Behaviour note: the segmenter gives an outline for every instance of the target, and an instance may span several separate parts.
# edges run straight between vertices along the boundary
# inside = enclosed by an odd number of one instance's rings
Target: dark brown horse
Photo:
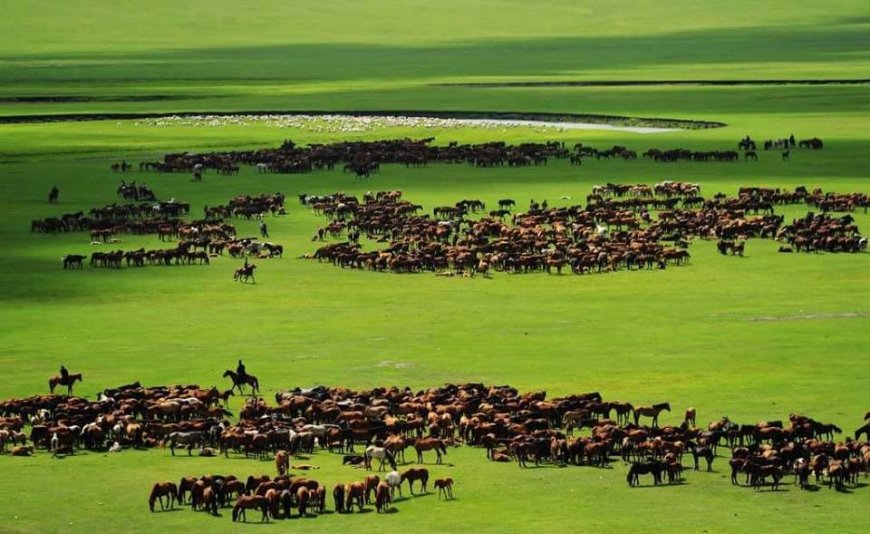
[[[76,374],[70,374],[65,378],[60,375],[54,375],[49,378],[49,382],[50,392],[53,393],[57,385],[66,385],[68,390],[67,396],[71,396],[73,391],[73,386],[75,382],[84,380],[81,373]]]
[[[172,510],[174,507],[174,502],[180,502],[177,485],[170,481],[165,481],[163,482],[158,482],[153,485],[149,498],[149,507],[151,512],[154,512],[155,501],[159,500],[161,508],[164,511],[167,505]],[[167,504],[164,506],[164,497],[167,497]]]
[[[439,499],[441,499],[443,494],[445,500],[453,500],[453,494],[452,490],[453,486],[453,482],[452,478],[445,478],[443,479],[436,479],[434,482],[434,487],[438,489],[439,495]]]
[[[233,389],[238,388],[241,394],[244,394],[243,387],[246,385],[250,385],[252,389],[252,395],[259,393],[259,382],[256,376],[248,374],[242,380],[237,373],[227,368],[221,377],[230,377],[233,382]]]
[[[248,265],[244,266],[237,269],[234,274],[234,280],[239,281],[243,283],[247,283],[248,279],[252,280],[255,285],[256,283],[254,276],[254,272],[257,266],[253,264]]]
[[[427,438],[421,438],[416,441],[414,445],[417,452],[417,463],[423,463],[423,451],[434,450],[437,455],[436,464],[442,464],[442,452],[445,456],[447,452],[446,446],[443,441],[444,440],[429,437]]]
[[[427,485],[429,477],[429,473],[427,469],[423,468],[410,468],[401,473],[401,479],[404,483],[407,479],[412,496],[413,494],[413,482],[420,480],[423,492],[427,493]]]

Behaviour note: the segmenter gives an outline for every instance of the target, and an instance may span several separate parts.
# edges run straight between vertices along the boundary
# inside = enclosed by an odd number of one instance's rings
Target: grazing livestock
[[[434,487],[438,489],[439,495],[439,499],[443,498],[446,500],[453,500],[453,482],[452,478],[445,478],[443,479],[436,479],[434,482]]]
[[[161,511],[167,508],[173,509],[174,502],[181,504],[181,497],[178,491],[176,484],[170,481],[156,482],[153,486],[149,496],[149,510],[154,513],[155,502],[159,500]],[[164,498],[166,498],[167,503],[164,506]]]

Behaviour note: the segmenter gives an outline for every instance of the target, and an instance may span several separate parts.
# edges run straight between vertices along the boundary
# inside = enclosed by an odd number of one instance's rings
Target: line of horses
[[[144,388],[136,383],[102,392],[97,402],[70,396],[48,395],[0,402],[0,438],[19,446],[50,450],[54,454],[73,453],[77,447],[103,451],[110,441],[114,448],[168,446],[174,456],[176,446],[228,456],[230,452],[260,459],[274,456],[278,473],[287,474],[290,455],[313,454],[319,449],[343,455],[343,462],[381,471],[405,462],[405,449],[414,447],[420,464],[426,451],[434,452],[437,465],[450,446],[464,445],[483,448],[491,462],[516,462],[520,468],[549,465],[584,465],[601,468],[620,458],[628,465],[627,481],[634,486],[647,473],[657,485],[666,473],[671,484],[683,481],[683,455],[692,454],[695,470],[713,469],[719,447],[731,447],[732,482],[745,472],[750,487],[759,488],[769,482],[775,490],[784,475],[793,474],[799,483],[807,468],[820,480],[843,491],[856,486],[858,473],[870,471],[870,445],[860,437],[870,438],[870,413],[865,415],[865,424],[843,442],[832,441],[841,428],[794,413],[787,421],[766,421],[753,425],[737,424],[726,417],[697,428],[695,409],[687,409],[681,425],[659,425],[660,414],[673,410],[668,402],[640,406],[620,401],[604,401],[599,393],[583,393],[548,400],[545,392],[520,393],[510,386],[452,385],[415,392],[407,388],[377,388],[365,391],[321,387],[277,392],[274,407],[257,397],[247,398],[239,413],[239,422],[232,426],[226,419],[232,416],[221,404],[233,393],[190,386]],[[20,440],[26,423],[31,424],[30,445],[4,438],[4,431]],[[364,445],[363,455],[355,453],[356,444]],[[586,435],[573,437],[578,428]]]
[[[501,141],[476,144],[461,144],[452,142],[445,146],[433,146],[434,137],[420,140],[402,139],[371,141],[354,141],[300,146],[286,139],[278,148],[243,151],[224,151],[194,154],[184,152],[165,154],[162,162],[140,162],[140,170],[152,170],[160,172],[193,172],[200,177],[205,170],[212,169],[221,174],[238,174],[240,164],[255,167],[258,173],[277,173],[292,174],[334,169],[337,165],[361,178],[366,178],[379,170],[382,164],[402,164],[408,167],[424,166],[431,163],[452,164],[464,164],[478,167],[546,165],[551,158],[569,160],[571,165],[582,165],[583,158],[637,160],[638,152],[623,146],[600,149],[578,143],[570,150],[563,142],[527,143],[511,145]],[[659,162],[698,161],[739,161],[739,152],[732,150],[699,151],[681,148],[665,149],[651,148],[643,153],[644,158]],[[744,159],[758,159],[754,142],[750,140],[748,145],[743,146]],[[821,141],[814,138],[799,142],[801,148],[821,148]]]
[[[191,511],[202,511],[217,517],[223,508],[231,508],[232,521],[247,521],[246,513],[249,509],[259,511],[261,523],[273,519],[291,519],[295,508],[297,518],[316,517],[327,513],[327,488],[316,480],[307,477],[290,475],[283,472],[273,479],[267,475],[249,476],[244,480],[231,475],[207,475],[199,477],[183,477],[179,483],[164,481],[154,483],[148,498],[150,512],[155,512],[158,503],[161,511],[172,510],[177,506],[190,505]],[[363,512],[366,506],[374,503],[377,513],[388,513],[397,511],[392,505],[396,491],[402,498],[402,485],[407,482],[412,496],[415,481],[419,483],[422,493],[426,494],[429,472],[424,468],[410,468],[401,473],[393,471],[385,475],[383,480],[377,475],[369,475],[364,480],[334,484],[332,492],[334,514],[350,514],[356,507],[358,512]],[[452,500],[454,483],[451,477],[434,480],[434,486],[438,491],[439,499]]]

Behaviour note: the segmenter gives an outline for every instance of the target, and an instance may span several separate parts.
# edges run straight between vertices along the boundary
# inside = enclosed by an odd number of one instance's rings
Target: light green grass
[[[396,189],[428,209],[464,198],[558,201],[565,194],[582,203],[594,183],[675,180],[701,182],[704,196],[752,185],[868,191],[868,86],[782,87],[495,88],[435,87],[430,83],[499,80],[631,79],[860,78],[868,69],[867,8],[862,2],[666,3],[484,2],[265,2],[254,8],[214,2],[136,4],[6,2],[0,25],[0,97],[44,95],[95,96],[102,101],[77,103],[0,103],[0,114],[277,110],[440,110],[573,112],[722,121],[726,128],[645,136],[623,133],[469,129],[421,131],[398,129],[343,135],[267,127],[147,128],[130,121],[0,125],[0,370],[0,398],[40,393],[61,362],[86,376],[80,394],[140,379],[145,384],[190,383],[228,387],[219,375],[241,355],[269,397],[280,388],[321,384],[366,387],[396,384],[418,388],[469,380],[546,390],[552,395],[598,390],[608,398],[642,402],[670,401],[675,408],[662,422],[678,423],[686,406],[696,406],[701,423],[726,415],[746,423],[801,412],[854,431],[868,407],[868,255],[778,254],[772,241],[751,240],[745,258],[720,257],[710,241],[691,244],[692,264],[666,271],[585,276],[495,275],[489,281],[356,272],[296,258],[316,247],[309,237],[325,221],[294,203],[295,194]],[[599,146],[731,148],[741,136],[780,137],[790,135],[825,139],[823,152],[794,151],[788,164],[771,152],[754,163],[657,165],[649,162],[588,162],[579,170],[561,162],[534,169],[485,169],[435,165],[421,169],[387,166],[365,184],[337,171],[294,176],[242,174],[191,183],[186,175],[131,174],[125,178],[147,181],[163,199],[172,196],[193,203],[193,213],[242,193],[285,192],[290,214],[268,221],[273,240],[286,245],[282,260],[259,261],[258,284],[243,286],[230,281],[236,262],[221,257],[208,266],[62,272],[61,255],[95,250],[84,234],[30,235],[29,220],[112,203],[119,177],[108,170],[110,161],[153,159],[168,151],[275,146],[287,137],[303,143],[353,139],[436,136],[436,143],[560,139]],[[759,492],[731,487],[721,457],[713,474],[689,472],[684,487],[629,490],[624,467],[525,470],[485,462],[483,451],[456,448],[432,474],[457,479],[457,502],[441,503],[433,496],[399,502],[396,515],[367,514],[293,521],[289,528],[304,530],[536,531],[569,527],[595,531],[863,531],[867,487],[853,493]],[[240,530],[225,516],[216,520],[186,511],[151,515],[145,505],[153,481],[211,471],[243,475],[272,471],[272,464],[241,460],[171,458],[157,450],[55,459],[44,453],[28,460],[0,455],[1,532]],[[320,451],[308,461],[324,466],[315,476],[328,485],[362,476]],[[122,236],[124,249],[160,246],[155,237]],[[61,205],[49,207],[44,198],[53,183],[61,187]],[[114,97],[169,95],[177,100],[129,102]],[[779,209],[788,219],[805,214],[806,207]],[[870,233],[870,215],[857,213],[857,224]],[[255,233],[255,223],[237,222],[242,233]]]

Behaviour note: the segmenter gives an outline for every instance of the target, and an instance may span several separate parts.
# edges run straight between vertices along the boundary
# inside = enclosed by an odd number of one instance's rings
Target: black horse
[[[644,462],[633,462],[627,475],[626,479],[630,486],[635,486],[639,484],[639,475],[646,474],[651,474],[653,477],[654,485],[659,485],[662,481],[662,472],[664,472],[666,468],[666,464],[658,460],[651,459]]]
[[[238,388],[240,394],[244,394],[243,387],[246,385],[250,385],[252,389],[252,395],[259,394],[259,384],[258,379],[254,376],[246,374],[244,378],[240,377],[237,373],[231,370],[227,369],[222,376],[225,378],[230,377],[233,382],[233,389]]]
[[[59,196],[59,190],[57,186],[53,186],[49,193],[48,198],[49,203],[57,203]]]

